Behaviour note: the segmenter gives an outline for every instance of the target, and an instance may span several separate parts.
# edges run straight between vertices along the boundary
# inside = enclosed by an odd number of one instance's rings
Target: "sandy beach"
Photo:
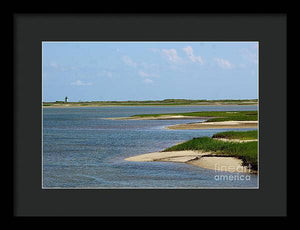
[[[165,127],[168,129],[176,130],[185,129],[220,129],[241,128],[258,128],[258,121],[229,121],[209,122],[205,122],[209,119],[216,118],[214,117],[204,117],[194,116],[172,115],[164,115],[162,116],[157,116],[135,117],[121,117],[109,118],[105,118],[103,119],[116,120],[176,120],[191,119],[206,120],[202,122],[199,122],[174,125]]]
[[[217,171],[231,172],[250,173],[251,171],[246,167],[242,165],[242,160],[232,157],[216,155],[210,152],[194,151],[173,151],[169,152],[159,152],[149,153],[131,157],[125,159],[126,161],[145,162],[155,162],[153,161],[167,162],[186,163],[203,168],[209,169]]]
[[[197,123],[181,124],[169,126],[166,128],[175,130],[180,129],[220,129],[239,128],[258,128],[258,121],[224,121],[222,122],[201,122]]]
[[[174,115],[164,115],[160,116],[155,116],[137,117],[121,117],[109,118],[105,118],[103,119],[116,120],[173,120],[180,119],[178,120],[187,119],[191,119],[206,120],[214,117],[206,117],[192,116]]]
[[[218,155],[212,152],[206,152],[198,150],[199,151],[193,150],[188,150],[184,151],[178,151],[158,152],[148,153],[135,156],[124,159],[127,161],[144,162],[153,162],[155,161],[166,162],[187,163],[199,167],[212,170],[219,171],[241,173],[257,173],[257,171],[250,169],[243,165],[243,161],[237,158],[224,155]],[[250,140],[232,139],[218,138],[214,138],[214,139],[223,141],[228,142],[240,142],[238,143],[258,141],[257,139]]]
[[[212,138],[215,140],[219,140],[227,142],[232,142],[243,143],[248,142],[259,141],[256,139],[247,140],[233,139],[219,138]]]

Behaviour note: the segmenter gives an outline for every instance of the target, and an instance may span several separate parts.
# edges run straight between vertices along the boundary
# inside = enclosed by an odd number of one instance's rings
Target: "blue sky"
[[[64,100],[64,96],[68,96],[70,101],[140,100],[157,100],[171,98],[198,99],[251,99],[258,98],[258,42],[253,42],[43,42],[43,101],[53,101]]]

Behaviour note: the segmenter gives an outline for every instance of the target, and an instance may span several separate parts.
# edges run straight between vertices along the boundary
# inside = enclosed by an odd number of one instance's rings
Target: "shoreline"
[[[158,116],[136,117],[120,117],[108,118],[104,118],[102,119],[113,120],[195,120],[203,120],[200,122],[190,123],[165,126],[164,128],[166,129],[175,130],[180,130],[191,129],[189,130],[198,129],[226,129],[247,128],[258,128],[258,121],[223,121],[211,122],[207,122],[208,119],[217,118],[215,117],[204,117],[194,116],[172,115],[165,115],[163,116]]]
[[[251,142],[258,141],[258,139],[251,139],[247,140],[246,138],[246,140],[238,139],[233,139],[219,138],[212,138],[215,140],[219,140],[227,142],[235,142],[240,143]]]
[[[249,142],[258,142],[258,135],[257,131],[237,132],[228,131],[230,132],[224,132],[218,133],[210,138],[206,137],[198,138],[194,138],[191,140],[178,143],[162,151],[143,154],[126,158],[125,161],[146,162],[154,162],[156,161],[163,162],[187,163],[202,168],[218,171],[237,173],[245,173],[258,174],[257,162],[254,154],[257,147],[256,143],[253,144]],[[237,154],[236,150],[242,151],[242,154]],[[232,145],[227,143],[231,141]]]
[[[201,120],[206,120],[215,117],[206,117],[192,116],[174,115],[164,115],[160,116],[156,116],[138,117],[118,117],[108,118],[104,118],[102,119],[115,120],[190,120],[194,119]]]
[[[201,122],[184,124],[180,124],[168,126],[164,127],[167,129],[175,130],[196,129],[227,129],[246,128],[258,128],[258,121],[219,121],[217,122]]]
[[[229,156],[224,156],[213,154],[212,152],[208,152],[189,150],[183,151],[158,152],[156,152],[143,154],[131,157],[126,158],[125,161],[142,162],[164,162],[185,163],[190,164],[198,167],[212,170],[224,172],[239,173],[247,173],[256,174],[257,172],[248,168],[245,166],[243,166],[243,161],[237,158]]]
[[[232,106],[243,106],[258,105],[258,103],[244,103],[242,104],[199,104],[181,105],[175,105],[177,104],[171,105],[161,105],[157,104],[153,105],[125,105],[127,104],[121,105],[83,105],[85,106],[79,105],[70,105],[72,104],[64,105],[52,105],[46,106],[42,105],[42,108],[77,108],[102,107],[150,107],[154,106],[161,107],[165,106],[169,107],[176,106],[187,106],[185,107],[192,106]]]

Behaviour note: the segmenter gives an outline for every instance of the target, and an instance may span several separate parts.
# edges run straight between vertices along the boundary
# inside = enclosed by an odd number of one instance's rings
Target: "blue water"
[[[170,107],[118,107],[74,108],[43,108],[43,188],[191,188],[232,187],[258,187],[257,175],[217,172],[182,163],[156,162],[133,162],[123,161],[128,157],[151,152],[160,151],[179,142],[188,140],[194,137],[211,136],[216,132],[227,131],[227,129],[203,130],[168,130],[163,127],[170,125],[193,122],[198,120],[110,120],[102,118],[115,117],[123,117],[138,114],[163,113],[206,111],[225,111],[256,110],[257,106],[174,106]],[[225,176],[223,180],[218,180],[220,175]],[[236,179],[225,179],[231,175]],[[242,131],[251,129],[238,129]]]

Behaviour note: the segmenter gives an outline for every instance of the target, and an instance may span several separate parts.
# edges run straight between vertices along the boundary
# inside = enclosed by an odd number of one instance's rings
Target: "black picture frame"
[[[13,156],[14,168],[13,196],[14,200],[14,216],[172,216],[286,216],[287,212],[287,71],[287,14],[125,14],[13,14],[14,102],[14,152]],[[259,189],[196,189],[164,190],[146,189],[130,190],[107,189],[77,190],[73,189],[59,190],[43,190],[41,184],[41,129],[42,119],[41,114],[42,86],[41,71],[41,41],[259,41],[259,121],[260,139],[259,148],[260,156]]]

